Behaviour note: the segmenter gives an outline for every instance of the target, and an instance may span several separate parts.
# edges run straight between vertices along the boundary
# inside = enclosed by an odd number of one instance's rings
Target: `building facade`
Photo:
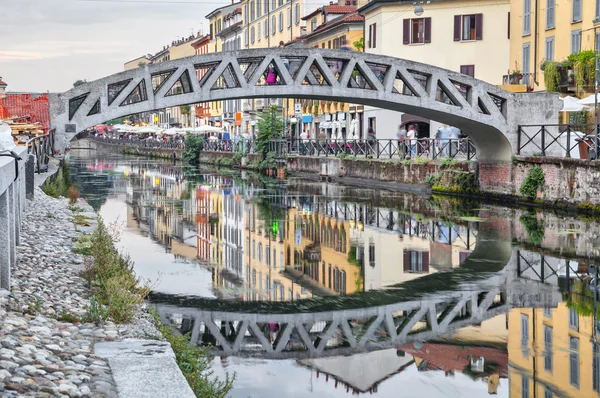
[[[457,72],[466,74],[493,84],[501,84],[503,76],[509,68],[509,22],[510,0],[442,0],[424,5],[422,15],[416,15],[414,2],[379,0],[374,0],[359,9],[359,13],[365,17],[364,27],[365,31],[365,52],[402,58],[433,65]],[[418,126],[418,138],[433,137],[441,125],[433,121],[407,114],[370,107],[365,107],[365,116],[363,122],[363,129],[373,128],[380,139],[393,139],[399,125],[403,123],[412,123]]]
[[[598,44],[600,15],[600,2],[596,0],[547,0],[543,1],[527,0],[512,0],[510,6],[510,64],[506,74],[512,76],[517,76],[516,80],[534,91],[545,90],[544,73],[541,69],[543,61],[564,61],[572,54],[578,53],[584,50],[594,50]]]
[[[195,104],[194,108],[195,122],[195,126],[209,125],[210,113],[210,103],[205,102],[201,103]],[[207,35],[202,36],[197,40],[192,43],[192,48],[193,46],[196,55],[208,54],[210,47],[210,34],[205,34]],[[202,69],[198,69],[196,72],[197,76],[196,76],[199,81],[202,79],[206,72],[206,71]]]

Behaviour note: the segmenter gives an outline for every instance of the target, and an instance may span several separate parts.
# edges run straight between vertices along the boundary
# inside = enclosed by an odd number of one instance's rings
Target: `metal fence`
[[[54,155],[55,147],[55,130],[50,130],[48,133],[31,139],[26,142],[28,154],[31,154],[35,155],[35,173],[41,173],[47,171],[50,157]]]
[[[517,154],[522,155],[547,156],[552,156],[592,160],[597,158],[595,150],[595,124],[551,124],[549,125],[518,125],[518,142]]]
[[[460,160],[475,160],[477,150],[470,139],[446,139],[440,140],[428,138],[399,141],[392,139],[360,140],[321,140],[317,141],[308,139],[285,139],[271,140],[269,144],[269,151],[275,153],[277,157],[293,154],[322,157],[333,157],[342,155],[352,157],[365,157],[379,159],[442,159],[450,158]],[[258,153],[255,140],[206,140],[204,146],[203,151],[224,152],[235,152]],[[186,146],[183,141],[162,141],[92,137],[96,140],[121,145],[131,145],[141,147],[177,149],[182,149]]]

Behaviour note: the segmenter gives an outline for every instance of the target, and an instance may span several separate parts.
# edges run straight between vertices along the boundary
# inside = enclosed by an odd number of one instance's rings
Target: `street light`
[[[416,5],[414,9],[414,14],[418,16],[421,16],[424,12],[424,10],[422,6],[420,5]]]

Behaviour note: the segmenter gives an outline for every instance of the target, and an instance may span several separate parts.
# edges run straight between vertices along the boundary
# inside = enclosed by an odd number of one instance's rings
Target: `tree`
[[[269,150],[269,141],[273,139],[277,139],[282,137],[284,128],[280,110],[277,105],[272,105],[262,110],[259,115],[259,119],[256,125],[259,131],[256,141],[257,150],[262,154],[264,160],[265,159]]]
[[[73,83],[73,87],[75,88],[84,84],[87,83],[87,80],[83,79],[85,80],[78,79],[80,80],[77,80],[77,81]]]
[[[187,134],[185,141],[185,148],[182,154],[183,160],[189,163],[197,163],[200,153],[203,149],[204,143],[204,139],[202,136],[194,134]]]
[[[356,50],[357,51],[362,52],[364,49],[364,37],[362,37],[357,41],[353,42],[353,45]]]
[[[140,67],[140,68],[145,66],[147,63],[143,61],[141,61],[138,63],[138,67]]]

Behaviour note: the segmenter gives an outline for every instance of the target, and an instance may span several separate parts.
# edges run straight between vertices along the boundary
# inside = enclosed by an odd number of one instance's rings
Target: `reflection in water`
[[[214,344],[217,355],[215,372],[237,371],[234,397],[337,396],[362,393],[396,397],[400,388],[405,396],[459,396],[565,397],[598,396],[598,354],[593,327],[595,299],[589,255],[598,244],[593,225],[575,221],[566,226],[548,216],[532,223],[506,209],[465,205],[411,196],[298,181],[278,182],[237,174],[219,174],[209,170],[189,170],[166,162],[77,154],[71,160],[72,174],[82,193],[109,222],[119,216],[127,222],[122,243],[135,261],[138,274],[157,282],[152,298],[163,318],[195,342]],[[533,246],[530,239],[541,230],[543,251]]]

